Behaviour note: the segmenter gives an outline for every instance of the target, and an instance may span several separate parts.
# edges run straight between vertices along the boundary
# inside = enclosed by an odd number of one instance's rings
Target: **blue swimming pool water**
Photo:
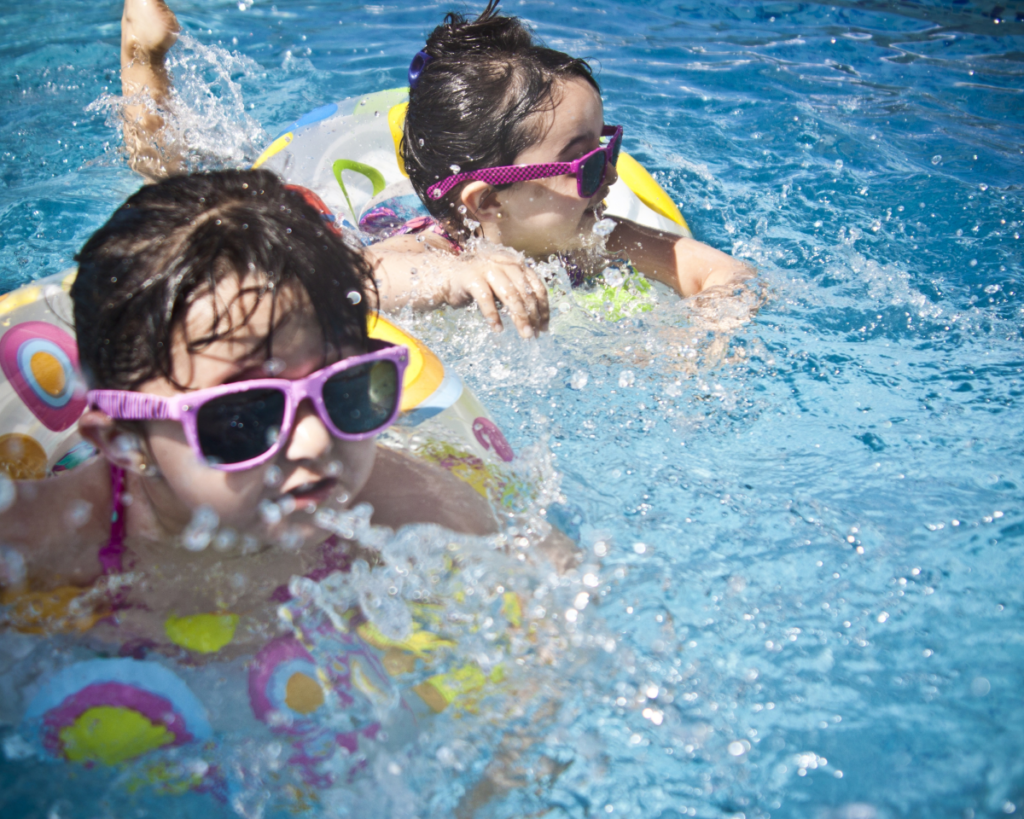
[[[519,449],[539,440],[553,455],[568,509],[562,524],[579,532],[600,580],[562,655],[537,675],[550,708],[534,717],[539,738],[522,752],[523,783],[480,815],[566,817],[982,817],[1024,812],[1024,456],[1024,241],[1024,17],[1017,7],[971,2],[583,2],[568,4],[525,0],[505,6],[532,21],[547,43],[592,60],[605,94],[608,121],[626,123],[626,148],[650,168],[682,208],[697,237],[749,260],[759,268],[765,302],[753,321],[729,329],[720,314],[670,299],[640,320],[614,324],[566,310],[539,344],[488,335],[474,314],[435,314],[412,324],[467,379]],[[66,267],[82,242],[139,182],[124,165],[103,96],[117,91],[118,8],[48,1],[0,9],[0,292]],[[294,117],[322,102],[403,84],[408,60],[447,5],[238,2],[176,4],[191,39],[173,52],[182,91],[216,133],[212,140],[195,127],[197,162],[239,164]],[[124,772],[74,769],[9,758],[0,769],[0,812],[5,816],[258,815],[276,779],[257,765],[236,801],[200,794],[157,798],[128,791]],[[444,816],[499,744],[500,730],[445,722],[404,757],[405,771],[377,766],[351,791],[324,794],[321,816]],[[250,766],[259,756],[242,738],[236,754]]]

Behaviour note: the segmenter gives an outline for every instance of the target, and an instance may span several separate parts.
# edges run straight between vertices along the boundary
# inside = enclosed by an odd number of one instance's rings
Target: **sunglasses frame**
[[[346,358],[318,370],[305,377],[293,380],[273,378],[245,380],[179,394],[170,398],[131,391],[99,390],[88,391],[87,398],[90,407],[101,410],[111,418],[121,420],[174,420],[182,424],[189,445],[200,460],[213,468],[227,472],[241,471],[255,467],[272,459],[291,437],[298,408],[308,397],[321,421],[334,437],[348,441],[359,441],[371,438],[395,422],[400,410],[404,374],[409,358],[408,349],[404,346],[377,341],[370,343],[379,348],[367,353]],[[216,463],[208,458],[200,447],[197,418],[200,408],[214,399],[239,393],[265,389],[277,390],[285,395],[285,408],[277,440],[264,452],[254,458],[231,464]],[[333,376],[360,365],[390,360],[397,368],[397,387],[393,409],[386,421],[372,430],[360,433],[345,433],[334,425],[324,403],[322,393],[323,385]]]
[[[609,164],[614,166],[613,155],[621,149],[623,126],[606,125],[602,128],[601,137],[610,137],[608,144],[587,153],[572,162],[562,162],[492,167],[456,174],[439,181],[427,189],[427,196],[433,199],[440,199],[461,182],[469,180],[483,181],[492,184],[507,184],[557,176],[568,174],[574,174],[576,178],[578,197],[588,199],[597,192],[607,177]],[[605,155],[605,162],[597,186],[589,193],[584,193],[583,186],[582,169],[586,162],[600,152]]]

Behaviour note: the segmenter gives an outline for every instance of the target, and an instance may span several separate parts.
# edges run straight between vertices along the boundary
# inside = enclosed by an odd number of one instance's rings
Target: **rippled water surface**
[[[566,649],[535,674],[546,705],[511,728],[536,738],[520,750],[518,787],[480,810],[494,817],[981,817],[1024,812],[1024,437],[1024,8],[968,2],[657,2],[521,0],[505,8],[530,20],[547,44],[591,59],[605,95],[607,121],[626,123],[626,144],[680,204],[697,237],[756,264],[766,300],[753,321],[734,327],[719,311],[664,298],[656,312],[619,323],[597,320],[568,305],[539,344],[488,335],[478,315],[451,312],[409,319],[413,328],[462,373],[520,450],[538,442],[551,452],[564,500],[562,525],[579,537],[598,582],[574,625],[561,622]],[[76,249],[140,181],[125,166],[107,95],[118,93],[119,10],[114,5],[44,2],[0,8],[0,292],[68,266]],[[181,123],[201,165],[244,164],[284,125],[321,102],[402,85],[409,60],[446,5],[247,2],[177,3],[187,38],[171,52],[179,87],[194,118]],[[368,770],[358,792],[325,793],[321,816],[445,816],[500,746],[501,720],[485,711],[479,720],[443,720],[398,762]],[[257,815],[274,778],[258,779],[242,802],[201,794],[142,798],[128,793],[120,773],[10,760],[0,763],[0,811],[4,816]],[[577,576],[548,599],[572,602],[582,582]]]

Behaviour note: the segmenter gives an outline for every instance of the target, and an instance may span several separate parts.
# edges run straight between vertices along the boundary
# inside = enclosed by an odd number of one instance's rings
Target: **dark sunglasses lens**
[[[622,141],[620,136],[617,138],[613,137],[612,154],[611,161],[612,165],[616,165],[618,160],[620,150]]]
[[[399,393],[398,369],[393,361],[378,361],[357,366],[334,375],[324,383],[322,390],[323,401],[330,419],[339,430],[347,434],[359,434],[371,432],[382,427],[391,416],[395,409]]]
[[[593,196],[599,188],[603,180],[606,157],[604,152],[597,152],[584,162],[580,169],[581,188],[583,196],[588,197]]]
[[[286,399],[283,392],[273,389],[255,389],[213,399],[200,407],[197,414],[197,430],[200,448],[207,460],[213,463],[235,464],[255,458],[267,452],[279,438],[285,413]]]

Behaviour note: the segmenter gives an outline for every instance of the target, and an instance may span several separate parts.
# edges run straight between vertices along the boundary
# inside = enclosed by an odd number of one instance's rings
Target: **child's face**
[[[332,437],[308,400],[299,407],[290,437],[271,460],[252,469],[230,473],[215,469],[198,459],[186,440],[182,424],[172,421],[146,421],[149,448],[159,472],[150,494],[162,523],[172,529],[186,525],[200,506],[210,507],[218,514],[221,527],[230,527],[240,534],[254,534],[264,543],[301,535],[304,542],[324,538],[327,533],[312,526],[312,512],[323,507],[342,508],[363,488],[373,467],[375,440],[345,441]],[[275,307],[266,297],[253,309],[254,296],[245,293],[236,280],[225,280],[215,293],[222,312],[229,312],[236,330],[195,353],[186,351],[186,334],[197,339],[210,330],[215,299],[201,297],[189,311],[183,330],[175,335],[173,362],[175,379],[191,391],[248,379],[273,377],[293,379],[303,377],[336,360],[361,351],[345,349],[325,360],[322,337],[307,295],[294,289],[280,292]],[[182,392],[164,378],[145,383],[140,391],[169,397]],[[265,516],[269,503],[285,514],[279,522],[268,522]],[[262,340],[273,332],[272,357],[269,361]]]
[[[591,200],[578,197],[575,176],[566,175],[520,183],[497,194],[501,216],[495,225],[500,242],[536,258],[544,258],[555,253],[577,249],[588,241],[594,218],[594,209],[604,198],[617,177],[613,168],[609,168],[604,184]],[[572,79],[555,87],[555,106],[539,113],[539,139],[515,158],[515,164],[534,164],[572,161],[600,146],[600,137],[604,122],[602,101],[596,90],[583,80]]]

